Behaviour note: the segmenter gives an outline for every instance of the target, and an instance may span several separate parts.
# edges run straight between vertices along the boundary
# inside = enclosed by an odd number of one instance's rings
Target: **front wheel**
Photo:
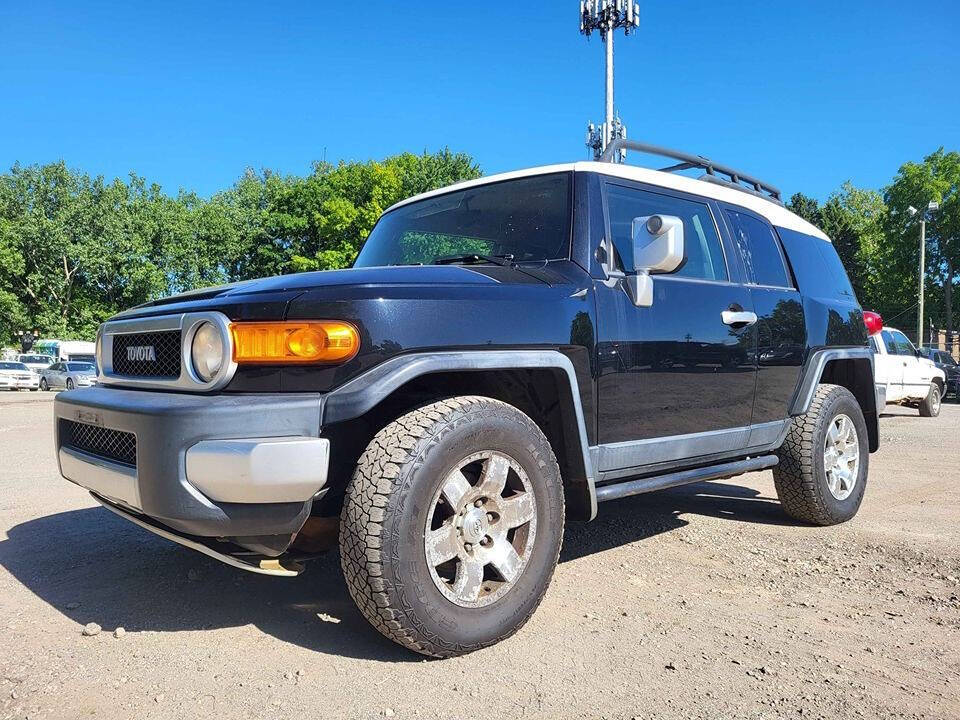
[[[74,384],[73,379],[69,378],[66,381],[66,389],[69,390],[73,390],[74,388]]]
[[[778,451],[780,461],[773,471],[777,494],[785,511],[793,518],[818,525],[833,525],[850,519],[857,513],[863,498],[867,479],[869,455],[867,427],[860,407],[855,397],[845,387],[829,384],[820,384],[807,413],[794,419],[784,442]]]
[[[942,400],[942,394],[940,387],[937,383],[931,383],[927,395],[919,405],[919,414],[923,417],[937,417],[940,412]]]
[[[49,390],[49,386],[47,382],[46,378],[41,378],[39,385],[40,390],[45,392]]]
[[[347,488],[340,526],[341,563],[351,595],[365,618],[386,637],[421,654],[438,657],[458,656],[495,643],[515,633],[534,612],[546,591],[558,559],[564,524],[564,498],[558,465],[548,440],[531,419],[511,405],[485,397],[463,396],[440,401],[412,411],[384,427],[368,445]]]

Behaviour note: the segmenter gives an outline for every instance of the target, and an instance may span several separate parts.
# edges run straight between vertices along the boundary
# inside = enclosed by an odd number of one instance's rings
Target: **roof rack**
[[[631,150],[674,159],[681,162],[659,169],[665,172],[675,172],[700,167],[706,171],[699,179],[753,194],[783,206],[779,189],[742,172],[713,162],[705,157],[663,147],[639,142],[623,138],[612,139],[599,160],[610,163],[620,150]],[[729,180],[717,176],[716,172],[726,176]]]

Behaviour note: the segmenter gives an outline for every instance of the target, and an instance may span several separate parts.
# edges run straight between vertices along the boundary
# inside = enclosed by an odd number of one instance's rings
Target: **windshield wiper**
[[[511,267],[515,265],[513,261],[515,255],[511,254],[488,255],[473,253],[466,253],[468,254],[457,255],[438,258],[434,260],[434,264],[458,264],[487,263]]]

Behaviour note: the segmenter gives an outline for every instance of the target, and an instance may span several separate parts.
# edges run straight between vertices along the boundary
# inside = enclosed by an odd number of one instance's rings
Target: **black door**
[[[744,264],[745,281],[749,286],[754,311],[758,317],[756,332],[758,340],[757,355],[758,369],[757,386],[752,423],[755,427],[752,445],[778,438],[784,420],[789,417],[789,404],[798,384],[807,345],[805,315],[801,296],[796,288],[777,235],[768,221],[742,208],[724,205],[724,217]],[[809,238],[814,243],[824,242],[815,238]]]
[[[676,272],[655,275],[652,307],[636,307],[620,282],[596,282],[599,327],[598,434],[601,446],[598,461],[600,471],[666,462],[747,447],[755,389],[755,326],[730,312],[752,313],[751,292],[739,282],[739,264],[727,261],[734,251],[721,240],[716,217],[719,207],[704,199],[607,180],[604,191],[609,234],[619,255],[613,262],[632,270],[631,226],[634,218],[658,214],[679,216],[684,224],[685,262]]]

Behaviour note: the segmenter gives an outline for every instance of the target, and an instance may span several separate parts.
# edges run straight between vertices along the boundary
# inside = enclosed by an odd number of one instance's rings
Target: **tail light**
[[[878,313],[870,311],[863,311],[864,322],[870,336],[880,332],[883,328],[883,324],[882,317]]]

